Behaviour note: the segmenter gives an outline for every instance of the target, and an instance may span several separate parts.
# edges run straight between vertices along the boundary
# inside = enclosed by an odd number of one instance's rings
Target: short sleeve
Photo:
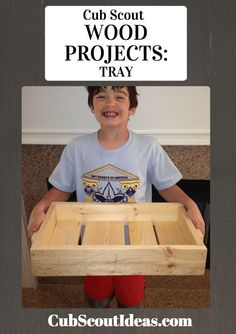
[[[75,191],[76,187],[75,182],[75,166],[73,152],[73,148],[69,145],[67,145],[64,150],[61,156],[60,160],[58,164],[49,178],[49,181],[53,186],[62,191],[68,192],[72,192]]]
[[[182,177],[182,175],[161,146],[155,139],[152,144],[149,165],[150,178],[150,182],[154,185],[157,190],[163,190],[168,188],[177,183]]]

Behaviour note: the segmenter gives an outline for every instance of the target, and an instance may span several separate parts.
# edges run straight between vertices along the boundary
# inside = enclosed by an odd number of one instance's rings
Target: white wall
[[[210,91],[209,87],[192,87],[188,86],[184,87],[152,87],[137,87],[139,94],[139,105],[136,114],[130,120],[129,127],[136,132],[149,134],[157,137],[160,143],[166,145],[210,145]],[[87,105],[87,90],[83,87],[23,87],[22,92],[22,144],[65,144],[75,136],[93,131],[97,129],[98,125]]]

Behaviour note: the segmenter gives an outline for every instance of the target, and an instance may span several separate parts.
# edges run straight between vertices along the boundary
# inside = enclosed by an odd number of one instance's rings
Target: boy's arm
[[[48,209],[50,205],[53,201],[67,201],[70,196],[71,193],[65,192],[62,191],[54,187],[53,186],[48,192],[35,206],[32,211],[30,217],[28,227],[28,233],[30,238],[32,238],[33,233],[35,233],[40,227]]]
[[[186,210],[189,217],[192,221],[195,227],[200,229],[204,236],[205,232],[205,223],[202,216],[200,211],[196,203],[184,192],[176,185],[174,185],[166,189],[159,191],[160,194],[166,201],[171,202],[178,202],[182,203]]]

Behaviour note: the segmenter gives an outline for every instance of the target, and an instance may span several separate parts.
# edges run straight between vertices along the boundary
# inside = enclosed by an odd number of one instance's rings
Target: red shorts
[[[84,286],[85,294],[91,299],[98,301],[106,299],[110,297],[115,293],[116,297],[120,303],[127,307],[131,307],[140,304],[144,297],[145,277],[143,276],[85,276],[84,279]]]

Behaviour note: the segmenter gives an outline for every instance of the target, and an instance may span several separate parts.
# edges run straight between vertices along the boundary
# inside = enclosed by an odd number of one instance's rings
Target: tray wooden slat
[[[172,221],[162,221],[154,224],[154,226],[159,244],[164,245],[192,245],[196,244],[190,232],[180,224],[178,222]]]
[[[107,221],[101,221],[97,222],[97,223],[93,221],[94,222],[87,222],[85,228],[85,230],[83,238],[82,245],[125,245],[124,228],[124,224],[120,222],[113,222],[111,223]]]
[[[58,245],[56,246],[67,245],[76,245],[80,242],[79,241],[81,229],[81,223],[77,221],[73,220],[68,220],[70,221],[58,221],[55,226],[54,232],[51,239],[48,244],[53,246]]]
[[[142,222],[137,221],[133,221],[128,223],[130,244],[133,245],[157,245],[157,241],[155,235],[155,233],[153,227],[153,223],[149,221],[148,222],[140,221]]]

